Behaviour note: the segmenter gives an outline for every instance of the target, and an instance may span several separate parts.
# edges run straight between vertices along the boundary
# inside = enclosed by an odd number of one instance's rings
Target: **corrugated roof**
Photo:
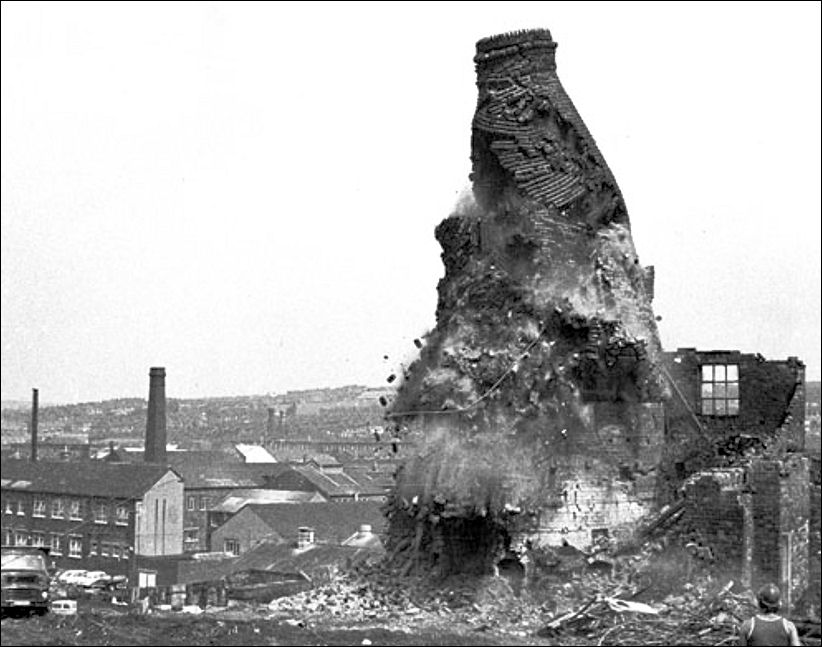
[[[40,461],[33,463],[26,460],[10,460],[2,462],[2,473],[4,478],[13,482],[2,485],[4,489],[51,493],[122,498],[140,497],[147,491],[170,470],[167,466],[145,463],[110,463],[99,461],[85,462],[81,464],[66,462],[48,462]]]

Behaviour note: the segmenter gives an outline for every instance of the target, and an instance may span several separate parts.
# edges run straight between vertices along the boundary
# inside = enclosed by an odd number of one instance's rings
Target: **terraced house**
[[[183,482],[174,470],[160,464],[112,464],[101,462],[68,463],[32,462],[25,460],[3,461],[0,483],[0,506],[2,510],[2,545],[49,546],[56,568],[81,568],[128,575],[136,563],[130,560],[134,557],[178,554],[182,552],[183,520]]]

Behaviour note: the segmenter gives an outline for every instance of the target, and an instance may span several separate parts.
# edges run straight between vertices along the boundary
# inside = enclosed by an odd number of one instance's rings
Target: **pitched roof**
[[[287,539],[296,538],[298,527],[312,527],[315,532],[315,541],[319,543],[340,543],[348,538],[359,529],[360,525],[367,524],[372,526],[373,532],[379,533],[386,523],[381,511],[382,502],[361,501],[359,502],[320,502],[289,504],[248,504],[242,510],[256,514],[265,524],[282,537]]]
[[[8,490],[122,498],[140,497],[169,471],[169,467],[157,464],[141,463],[110,463],[102,461],[91,461],[80,464],[69,462],[39,462],[34,463],[24,460],[9,460],[2,462],[2,488]]]
[[[238,489],[223,497],[210,511],[234,513],[249,503],[261,504],[270,503],[302,503],[314,501],[321,502],[326,501],[319,492],[261,489]]]
[[[286,466],[275,464],[247,464],[232,458],[224,452],[195,451],[191,452],[178,452],[167,454],[167,462],[183,477],[186,488],[230,487],[243,488],[258,488],[265,484],[265,477],[273,477],[285,470]]]
[[[246,463],[275,463],[278,461],[265,448],[259,445],[247,444],[236,444],[234,447]]]
[[[385,494],[386,490],[385,486],[377,482],[366,481],[362,482],[355,478],[344,469],[340,471],[326,471],[311,465],[302,465],[290,467],[305,478],[321,492],[327,496],[352,496],[356,494],[360,496],[372,496]]]
[[[214,581],[229,577],[233,574],[250,571],[267,571],[273,573],[296,574],[310,574],[319,568],[347,563],[352,564],[381,555],[384,551],[379,547],[362,547],[316,544],[306,549],[297,549],[293,546],[266,539],[261,541],[246,552],[237,557],[218,561],[202,562],[191,561],[186,563],[185,573],[181,573],[180,582],[186,583]]]
[[[310,572],[319,567],[358,561],[382,552],[379,548],[316,544],[306,549],[297,549],[293,546],[264,540],[236,559],[230,566],[231,572],[255,570],[289,573]]]

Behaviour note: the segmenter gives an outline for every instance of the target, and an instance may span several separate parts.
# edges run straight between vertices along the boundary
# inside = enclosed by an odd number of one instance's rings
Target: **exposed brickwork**
[[[703,546],[710,548],[716,569],[738,578],[755,589],[765,583],[772,582],[783,588],[785,606],[794,611],[813,603],[814,597],[808,587],[813,584],[814,541],[818,543],[818,530],[814,539],[814,514],[818,524],[818,509],[812,509],[813,489],[811,485],[807,459],[798,455],[788,455],[778,460],[756,459],[741,467],[707,470],[693,475],[684,487],[686,506],[685,524]]]

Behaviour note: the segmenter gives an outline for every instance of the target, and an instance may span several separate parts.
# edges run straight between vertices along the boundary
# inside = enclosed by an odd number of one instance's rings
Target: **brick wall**
[[[809,519],[809,541],[808,545],[809,559],[809,572],[807,606],[806,611],[811,615],[819,617],[821,612],[820,595],[822,591],[822,560],[820,553],[822,546],[822,487],[820,487],[820,461],[818,457],[811,460],[811,465],[809,489],[810,510]]]
[[[797,611],[800,601],[806,606],[809,596],[806,591],[815,574],[818,582],[818,517],[818,487],[816,495],[817,508],[812,508],[813,492],[807,459],[798,455],[789,455],[779,460],[755,459],[748,466],[703,471],[690,477],[683,488],[686,501],[685,525],[698,541],[712,549],[716,567],[755,589],[771,581],[782,588],[786,608]]]

